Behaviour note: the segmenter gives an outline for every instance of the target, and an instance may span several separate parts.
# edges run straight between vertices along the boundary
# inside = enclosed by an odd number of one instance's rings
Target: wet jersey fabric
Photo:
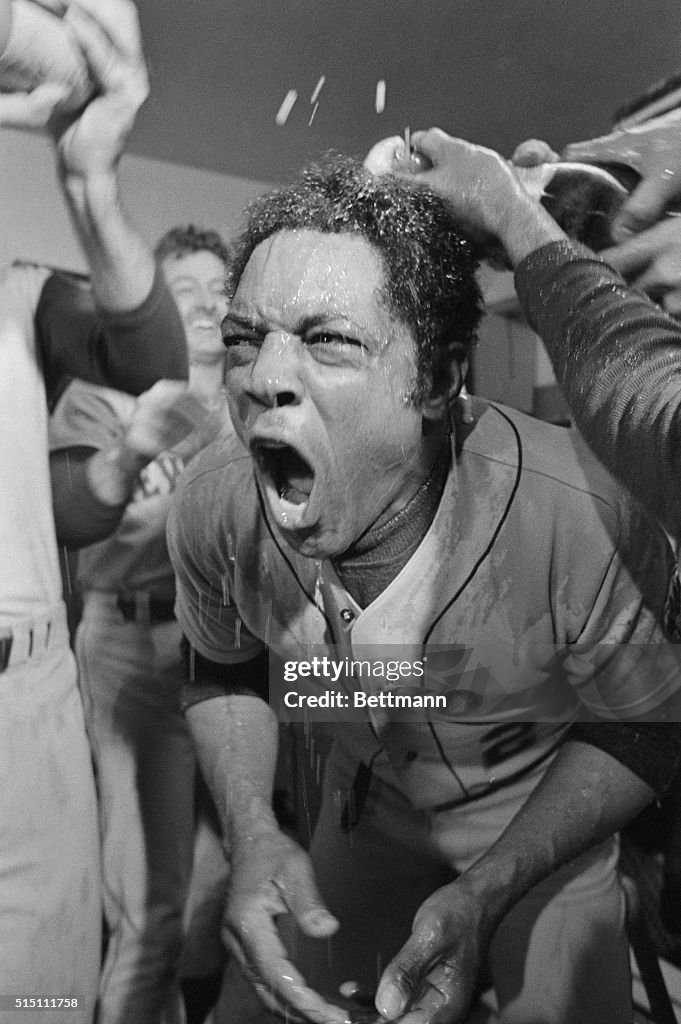
[[[338,722],[338,740],[356,760],[366,762],[383,750],[373,769],[394,776],[414,807],[427,809],[476,797],[548,759],[581,707],[607,719],[637,718],[664,702],[679,687],[677,667],[660,625],[672,563],[667,541],[645,511],[626,496],[590,454],[575,432],[547,425],[500,406],[480,404],[478,421],[454,459],[435,519],[410,561],[376,600],[362,610],[344,590],[331,564],[306,560],[281,541],[259,498],[248,455],[238,442],[206,450],[183,478],[169,524],[169,544],[178,579],[177,613],[187,638],[202,656],[224,665],[250,660],[266,645],[287,659],[328,651],[330,657],[360,657],[368,651],[399,651],[400,658],[429,659],[453,696],[446,710],[429,719],[368,710],[364,722]],[[654,646],[639,659],[622,661],[623,645]]]

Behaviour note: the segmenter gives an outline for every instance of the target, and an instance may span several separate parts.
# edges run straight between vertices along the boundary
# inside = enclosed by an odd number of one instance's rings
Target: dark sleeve
[[[266,649],[248,661],[231,664],[217,663],[203,656],[183,637],[181,643],[181,651],[183,666],[183,681],[181,695],[181,705],[183,712],[195,704],[216,697],[229,696],[237,694],[258,697],[267,702],[269,698],[269,657]]]
[[[98,449],[80,446],[49,453],[53,508],[58,543],[72,550],[95,543],[111,535],[119,524],[126,508],[126,502],[119,506],[113,506],[103,503],[93,494],[87,479],[86,467],[88,460]]]
[[[658,795],[662,795],[669,787],[681,763],[681,723],[624,723],[586,722],[573,725],[567,735],[567,739],[576,740],[599,748],[627,767],[651,787]]]
[[[65,374],[112,387],[137,395],[148,389],[158,378],[186,379],[188,370],[184,331],[176,305],[157,266],[151,291],[140,307],[126,312],[108,312],[96,306],[91,289],[78,280],[57,272],[47,280],[40,297],[36,313],[36,337],[43,364],[48,396]]]
[[[604,464],[676,535],[681,529],[681,326],[641,293],[627,286],[616,272],[595,257],[589,250],[570,242],[556,242],[538,249],[519,264],[514,277],[519,298],[529,323],[544,342],[579,429]]]

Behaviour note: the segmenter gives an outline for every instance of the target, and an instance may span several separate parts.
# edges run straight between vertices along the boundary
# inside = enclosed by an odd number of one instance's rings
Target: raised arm
[[[149,91],[136,7],[130,0],[73,0],[63,18],[86,61],[96,91],[90,101],[74,115],[57,110],[50,123],[56,149],[59,178],[77,231],[89,264],[91,293],[55,276],[46,286],[38,313],[38,333],[48,376],[64,372],[135,393],[145,391],[159,378],[185,378],[187,373],[186,343],[180,319],[149,248],[127,216],[119,192],[118,166],[137,113]]]
[[[641,294],[624,287],[620,276],[584,250],[565,244],[534,253],[516,268],[516,287],[526,316],[545,344],[577,424],[600,459],[663,523],[669,532],[678,536],[681,526],[681,326]]]
[[[510,164],[496,153],[433,130],[413,134],[414,143],[433,166],[416,177],[448,199],[466,229],[483,242],[491,239],[503,247],[510,265],[516,269],[516,286],[526,317],[545,343],[577,424],[602,462],[676,535],[681,527],[681,326],[644,295],[626,286],[620,275],[586,249],[570,241],[541,206],[526,195]]]
[[[119,191],[118,166],[137,114],[148,95],[149,87],[137,12],[131,0],[79,0],[68,5],[65,18],[84,54],[97,90],[94,97],[76,117],[56,116],[52,122],[59,175],[77,233],[87,256],[95,296],[102,307],[111,311],[129,310],[140,306],[150,292],[155,270],[152,253],[124,212]]]
[[[119,525],[144,468],[161,454],[171,450],[205,422],[209,411],[184,382],[163,380],[158,382],[138,399],[129,422],[123,428],[107,400],[108,392],[88,390],[86,385],[72,384],[64,396],[53,417],[51,426],[52,446],[50,461],[54,514],[58,540],[69,548],[83,547],[108,537]],[[99,446],[97,438],[102,435],[106,437]]]

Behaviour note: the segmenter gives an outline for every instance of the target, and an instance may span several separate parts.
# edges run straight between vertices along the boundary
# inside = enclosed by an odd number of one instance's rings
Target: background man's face
[[[187,340],[190,362],[212,362],[225,356],[219,327],[227,309],[227,301],[224,294],[225,268],[221,259],[209,250],[201,250],[181,257],[169,256],[162,261],[162,268],[165,279],[178,307],[183,323]]]
[[[226,380],[233,423],[254,458],[255,472],[275,527],[302,554],[317,558],[341,554],[384,513],[399,510],[424,479],[421,416],[409,400],[415,381],[414,343],[408,328],[391,316],[379,297],[385,279],[379,255],[364,238],[352,234],[330,235],[307,230],[279,232],[256,247],[244,271],[225,322]]]

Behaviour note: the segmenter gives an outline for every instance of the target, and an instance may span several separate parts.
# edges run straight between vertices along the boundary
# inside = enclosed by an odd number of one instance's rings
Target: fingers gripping
[[[81,48],[89,66],[91,77],[105,92],[124,91],[130,95],[135,94],[139,105],[145,100],[149,90],[148,76],[142,48],[140,31],[136,8],[127,0],[119,0],[110,3],[105,0],[101,4],[95,0],[79,0],[70,4],[65,17]]]
[[[420,918],[417,914],[411,936],[384,972],[377,992],[376,1003],[379,1012],[390,1020],[396,1019],[406,1010],[419,988],[422,979],[441,951],[443,943],[441,923],[437,917]]]

